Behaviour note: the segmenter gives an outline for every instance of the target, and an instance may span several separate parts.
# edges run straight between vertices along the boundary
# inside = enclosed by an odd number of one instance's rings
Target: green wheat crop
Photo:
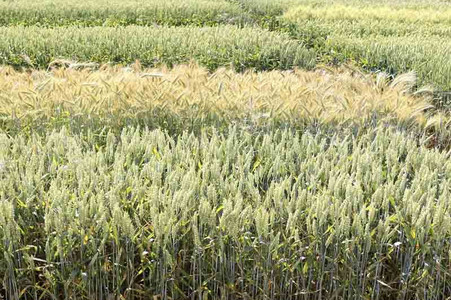
[[[292,35],[305,42],[308,46],[316,49],[322,59],[326,62],[335,62],[351,61],[370,71],[381,70],[394,74],[402,73],[413,70],[417,72],[420,85],[429,84],[440,90],[451,90],[451,47],[450,38],[451,6],[445,4],[416,6],[409,4],[376,4],[370,5],[337,3],[330,5],[324,3],[316,5],[302,5],[292,9],[284,15],[284,19],[294,25]]]
[[[451,180],[451,162],[446,154],[424,148],[407,135],[382,128],[360,136],[299,133],[287,130],[275,130],[270,133],[260,134],[230,128],[226,135],[206,131],[198,136],[186,133],[174,138],[159,130],[153,131],[129,128],[118,135],[106,132],[100,137],[90,134],[72,135],[63,130],[29,137],[0,135],[0,277],[7,299],[120,299],[180,299],[184,298],[259,299],[328,299],[332,298],[411,299],[444,299],[451,295],[449,283],[451,258],[451,208],[449,203]]]
[[[154,28],[134,26],[112,28],[104,27],[78,28],[74,27],[49,29],[36,27],[0,27],[0,63],[39,68],[46,68],[53,60],[61,58],[102,63],[128,64],[138,60],[145,66],[152,66],[160,64],[172,65],[187,62],[193,59],[210,69],[215,69],[220,66],[233,65],[238,71],[253,67],[257,70],[276,69],[289,69],[297,66],[311,68],[315,62],[315,57],[314,53],[306,49],[298,42],[290,39],[286,35],[255,28],[240,28],[232,26],[222,26],[210,28],[184,27],[162,27]]]
[[[237,5],[227,1],[193,0],[168,0],[164,1],[154,0],[129,0],[125,1],[111,0],[81,1],[67,0],[52,0],[38,1],[21,0],[17,1],[0,1],[0,26],[18,25],[57,26],[106,26],[129,25],[143,25],[147,26],[156,24],[177,26],[190,24],[207,26],[225,23],[232,23],[237,24],[249,21],[247,16]]]

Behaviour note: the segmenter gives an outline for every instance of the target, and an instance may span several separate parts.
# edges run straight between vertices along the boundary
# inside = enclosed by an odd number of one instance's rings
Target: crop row
[[[18,1],[0,1],[0,26],[24,25],[28,26],[33,25],[49,27],[60,26],[100,26],[139,25],[152,26],[156,24],[173,26],[188,25],[210,26],[217,24],[242,23],[250,20],[239,6],[228,1],[192,0],[187,1],[173,0],[160,1],[156,0],[145,1],[137,0],[120,1],[116,0],[79,1],[67,0],[52,0],[38,1],[20,0]]]
[[[150,27],[128,26],[126,27],[91,27],[87,28],[61,27],[51,29],[35,27],[6,27],[0,28],[0,63],[16,66],[25,66],[37,68],[47,68],[52,61],[62,58],[82,62],[86,61],[102,63],[129,64],[139,60],[144,66],[151,66],[165,64],[170,66],[194,60],[210,69],[215,69],[220,66],[233,65],[235,69],[240,70],[251,68],[258,70],[277,69],[289,69],[295,67],[312,68],[315,62],[315,55],[296,41],[289,39],[286,35],[255,28],[239,28],[232,26],[223,26],[202,28],[190,27],[162,27],[154,28]]]
[[[426,24],[434,24],[438,25],[445,24],[451,24],[451,6],[444,6],[439,9],[435,6],[426,6],[422,7],[406,5],[397,5],[394,3],[390,5],[374,4],[369,7],[365,5],[348,5],[337,3],[330,5],[300,5],[293,8],[288,14],[295,13],[299,19],[315,19],[319,18],[328,21],[342,21],[344,20],[371,23],[371,22],[384,21],[389,24],[393,22],[402,24],[415,23],[419,26]]]
[[[310,5],[301,6],[291,10],[285,14],[284,19],[294,25],[293,35],[311,47],[316,49],[323,61],[338,63],[345,61],[351,61],[368,70],[381,70],[394,74],[403,73],[412,70],[417,73],[421,85],[430,85],[439,90],[451,90],[451,35],[450,24],[451,9],[448,5],[440,8],[432,7],[387,6],[364,7],[359,5],[353,6],[337,4],[316,6]]]
[[[138,65],[126,68],[102,66],[100,70],[76,69],[84,64],[73,64],[67,69],[54,69],[50,71],[18,72],[10,68],[3,68],[0,72],[0,116],[3,122],[2,128],[6,130],[18,130],[30,127],[34,130],[67,126],[77,131],[87,128],[94,130],[107,126],[111,129],[120,128],[128,124],[147,126],[151,128],[162,127],[172,132],[179,132],[187,129],[197,131],[206,124],[221,126],[237,122],[246,126],[264,126],[274,127],[281,124],[363,125],[384,123],[419,127],[430,126],[430,111],[432,107],[426,93],[414,95],[412,88],[416,83],[414,74],[404,74],[391,81],[387,75],[381,74],[374,78],[351,70],[279,71],[237,73],[223,68],[212,73],[195,65],[177,66],[171,69],[144,69]]]
[[[100,138],[91,134],[72,136],[64,130],[32,137],[0,135],[0,276],[7,299],[18,297],[77,298],[103,299],[122,296],[128,299],[162,295],[178,299],[193,296],[221,295],[225,298],[239,298],[244,294],[253,299],[273,298],[278,299],[310,299],[312,294],[319,299],[352,295],[373,299],[404,298],[444,299],[451,295],[449,280],[451,225],[450,187],[451,183],[451,162],[444,153],[419,147],[416,141],[403,134],[381,129],[358,138],[316,135],[285,130],[259,135],[231,128],[225,137],[214,132],[197,136],[187,133],[175,138],[160,131],[126,129],[120,136],[105,132]]]
[[[33,25],[48,27],[63,26],[108,26],[141,25],[147,26],[156,24],[177,26],[186,25],[210,26],[220,24],[239,24],[273,20],[288,10],[303,5],[313,5],[321,10],[326,1],[298,0],[170,0],[165,1],[153,0],[128,0],[124,1],[114,0],[87,0],[80,2],[72,0],[43,0],[38,2],[29,0],[0,1],[0,26],[24,25],[28,26]],[[437,9],[447,7],[442,4],[431,2],[426,3],[422,0],[405,2],[405,1],[390,2],[386,0],[380,1],[380,5],[375,5],[368,0],[336,1],[335,12],[338,6],[342,6],[340,14],[344,17],[350,16],[354,18],[356,7],[371,6],[362,13],[359,11],[360,19],[377,17],[382,15],[394,19],[430,21],[437,23],[449,21],[449,10]],[[329,16],[328,12],[324,13]]]
[[[327,5],[321,2],[314,5],[293,0],[270,1],[260,0],[221,1],[193,0],[185,3],[177,0],[150,2],[124,1],[111,6],[105,1],[97,2],[89,1],[79,5],[65,0],[53,0],[36,3],[25,1],[0,3],[0,8],[6,11],[0,14],[0,24],[30,24],[54,26],[60,25],[107,26],[137,24],[147,27],[129,26],[115,28],[95,27],[89,28],[69,27],[49,29],[33,26],[25,27],[17,26],[0,28],[0,64],[46,68],[54,59],[63,58],[81,61],[106,62],[127,64],[139,59],[146,67],[162,63],[173,65],[195,59],[212,70],[223,65],[232,64],[239,70],[254,68],[261,70],[278,68],[287,69],[295,66],[309,68],[315,64],[314,56],[325,63],[340,63],[350,61],[370,71],[382,70],[395,75],[415,70],[420,85],[431,85],[438,90],[451,90],[451,62],[450,23],[451,8],[443,4],[384,4],[364,6],[362,1],[354,1],[352,5],[339,4]],[[213,25],[221,23],[243,23],[246,14],[256,19],[252,21],[275,30],[288,30],[294,38],[313,50],[308,51],[284,34],[271,33],[255,28],[246,27],[241,31],[236,27],[223,25],[218,28],[176,28],[160,27],[156,24],[179,25]],[[288,10],[282,18],[276,17]]]
[[[68,26],[116,26],[133,25],[152,26],[156,24],[174,26],[192,25],[203,26],[212,26],[220,24],[228,24],[245,25],[253,24],[263,25],[268,22],[273,21],[286,10],[299,4],[302,0],[173,0],[164,1],[154,0],[128,0],[124,1],[114,0],[90,0],[79,2],[72,0],[45,0],[37,2],[28,0],[8,1],[0,1],[0,26],[13,26],[17,25],[49,27]]]

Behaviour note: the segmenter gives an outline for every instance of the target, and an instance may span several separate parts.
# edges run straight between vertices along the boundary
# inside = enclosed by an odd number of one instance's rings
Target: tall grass
[[[302,3],[302,0],[272,0],[274,1],[268,0],[230,0],[240,5],[244,10],[250,13],[255,16],[265,17],[269,18],[274,17],[281,15],[290,8],[294,7]]]
[[[415,6],[398,5],[394,4],[390,5],[381,5],[376,4],[370,7],[362,5],[348,5],[339,3],[331,5],[300,5],[293,9],[290,13],[296,14],[299,19],[303,19],[317,18],[337,21],[348,20],[365,22],[369,23],[377,21],[385,21],[390,24],[391,22],[400,23],[412,23],[416,22],[418,26],[431,23],[439,25],[446,24],[451,24],[451,6],[444,6],[441,10],[434,6],[419,7]]]
[[[84,1],[64,0],[52,0],[38,1],[21,0],[15,1],[0,1],[0,26],[24,25],[28,26],[32,25],[43,26],[100,26],[139,25],[152,26],[156,24],[177,26],[184,25],[190,25],[209,26],[219,24],[239,24],[250,21],[249,16],[237,5],[227,1],[193,0],[186,1],[174,0],[161,1],[155,0],[129,0],[125,1],[111,0]]]
[[[0,28],[0,92],[0,299],[199,299],[372,299],[451,299],[451,205],[450,119],[445,112],[437,112],[431,102],[431,89],[418,87],[426,83],[443,90],[451,87],[449,5],[444,2],[400,1],[363,7],[368,0],[313,1],[309,0],[237,0],[99,1],[45,0],[38,3],[23,0],[0,2],[0,25],[21,25]],[[318,61],[329,63],[350,62],[377,73],[365,74],[351,66],[314,68]],[[248,22],[282,33],[242,25]]]
[[[257,70],[278,69],[289,69],[297,66],[308,68],[314,67],[315,55],[296,41],[292,40],[286,35],[255,28],[240,28],[232,26],[220,26],[212,28],[180,27],[163,27],[153,28],[134,26],[113,28],[98,27],[84,28],[57,28],[51,29],[35,27],[14,27],[0,28],[0,63],[6,64],[39,68],[47,68],[52,61],[59,58],[104,63],[129,64],[138,59],[144,66],[152,66],[162,64],[172,65],[187,62],[193,59],[212,70],[222,66],[232,65],[237,71],[253,67]]]
[[[232,70],[223,68],[211,73],[206,69],[192,64],[168,69],[145,69],[138,65],[126,68],[114,67],[103,67],[99,70],[60,68],[49,71],[18,72],[7,67],[0,70],[0,115],[3,119],[3,128],[13,130],[57,128],[64,125],[79,131],[85,128],[120,128],[128,124],[167,128],[170,132],[188,129],[197,131],[206,124],[220,126],[237,123],[247,126],[278,126],[282,124],[297,125],[314,123],[333,126],[395,124],[408,128],[412,127],[423,128],[430,118],[432,106],[427,94],[415,94],[412,88],[417,82],[414,74],[404,74],[393,80],[381,73],[376,78],[350,69],[320,69],[308,72],[304,70],[236,73]]]
[[[106,132],[100,137],[90,134],[70,136],[65,130],[29,137],[0,135],[0,177],[0,276],[7,299],[73,299],[77,298],[102,299],[122,298],[131,299],[204,299],[208,297],[231,299],[329,299],[333,297],[351,299],[445,299],[451,295],[449,280],[451,225],[449,197],[451,165],[447,155],[418,146],[417,141],[406,135],[381,128],[360,137],[302,133],[283,130],[260,135],[231,128],[226,135],[205,132],[199,136],[187,133],[175,138],[158,130],[152,131],[129,128],[119,136]]]
[[[381,70],[394,74],[403,73],[412,70],[416,71],[421,85],[429,84],[440,90],[451,90],[451,65],[449,57],[451,51],[450,34],[450,25],[451,7],[447,5],[435,5],[419,7],[408,5],[384,4],[366,6],[355,4],[353,5],[336,4],[328,5],[303,5],[293,9],[285,14],[284,19],[294,25],[292,33],[309,46],[317,50],[323,61],[338,63],[351,60],[360,66],[368,70]]]

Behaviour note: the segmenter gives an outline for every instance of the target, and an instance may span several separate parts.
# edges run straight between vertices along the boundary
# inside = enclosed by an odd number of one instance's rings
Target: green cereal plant
[[[384,21],[388,23],[417,23],[417,25],[429,24],[430,23],[439,25],[442,24],[451,24],[451,6],[438,9],[434,6],[419,8],[420,7],[398,6],[396,4],[388,5],[375,4],[369,7],[364,5],[350,5],[337,3],[332,5],[301,5],[294,8],[287,13],[296,15],[301,19],[319,18],[319,19],[339,21],[344,20],[362,21],[363,22]]]
[[[326,41],[326,46],[331,52],[336,53],[335,57],[342,61],[350,59],[356,62],[365,68],[372,70],[384,70],[392,74],[406,73],[409,70],[414,70],[417,74],[421,85],[430,85],[439,90],[447,90],[451,89],[451,66],[449,58],[449,54],[451,50],[451,43],[445,39],[429,38],[423,38],[419,36],[407,37],[376,37],[364,39],[342,37],[337,36]]]
[[[295,67],[313,68],[315,61],[315,54],[305,48],[298,42],[290,39],[287,35],[271,32],[262,29],[246,27],[241,29],[234,26],[223,26],[202,28],[190,27],[162,27],[154,28],[150,27],[128,26],[115,28],[109,27],[92,27],[88,28],[64,27],[50,29],[35,27],[8,27],[0,28],[1,39],[0,44],[0,63],[16,66],[24,66],[40,68],[47,68],[51,62],[57,59],[67,59],[102,63],[129,64],[138,59],[144,66],[152,66],[162,64],[172,65],[187,62],[194,59],[202,65],[212,70],[216,69],[221,66],[233,65],[236,70],[251,68],[258,70],[277,69],[289,69]]]
[[[236,5],[227,1],[193,0],[186,1],[176,0],[161,1],[155,0],[146,1],[138,0],[125,1],[111,0],[84,1],[64,0],[50,0],[38,1],[21,0],[15,1],[0,1],[0,26],[22,25],[27,26],[33,25],[46,27],[65,26],[113,26],[136,25],[153,26],[157,24],[174,26],[189,25],[210,26],[220,24],[241,24],[249,21],[249,17]]]
[[[300,0],[277,0],[273,1],[267,0],[232,0],[239,4],[244,10],[249,12],[253,15],[264,17],[275,17],[281,15],[290,8],[295,7],[303,2]]]
[[[284,20],[292,25],[292,35],[304,41],[306,45],[317,50],[322,60],[326,62],[340,63],[344,61],[351,61],[364,68],[371,71],[380,70],[393,74],[405,73],[412,70],[416,72],[421,85],[433,85],[437,90],[446,91],[451,90],[451,65],[450,55],[451,51],[450,34],[451,7],[445,4],[416,6],[411,4],[374,4],[367,6],[357,3],[335,3],[331,5],[322,3],[317,5],[309,4],[299,6],[288,11],[284,16]]]
[[[186,132],[174,138],[161,130],[153,131],[130,127],[117,134],[106,131],[100,139],[91,133],[72,135],[65,129],[27,137],[0,135],[0,277],[3,291],[9,299],[180,299],[184,298],[259,299],[328,299],[332,298],[371,299],[445,299],[451,295],[449,280],[451,225],[450,208],[451,163],[447,154],[418,145],[418,140],[405,133],[382,128],[356,136],[352,131],[332,134],[274,130],[268,133],[257,133],[232,127],[224,134],[209,130],[196,135]]]

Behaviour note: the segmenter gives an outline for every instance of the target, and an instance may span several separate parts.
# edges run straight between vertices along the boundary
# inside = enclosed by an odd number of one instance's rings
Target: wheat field
[[[2,0],[0,10],[0,300],[214,300],[361,300],[443,300],[451,298],[451,119],[449,114],[451,82],[451,2],[447,0],[375,1],[365,0],[107,0],[42,0]]]
[[[451,87],[451,58],[450,27],[451,5],[447,4],[416,5],[412,3],[388,4],[376,4],[370,9],[362,3],[355,3],[351,5],[339,1],[330,5],[323,3],[316,5],[307,3],[290,9],[285,12],[283,19],[292,24],[295,28],[292,34],[318,50],[325,61],[352,61],[364,68],[371,70],[383,70],[392,74],[398,74],[413,70],[417,72],[421,85],[429,84],[440,90],[449,91]]]
[[[1,182],[0,247],[5,258],[0,265],[0,272],[4,274],[9,300],[18,296],[37,297],[105,299],[111,294],[131,299],[155,295],[173,298],[281,298],[329,298],[338,293],[347,296],[370,296],[376,299],[429,297],[440,299],[449,293],[449,279],[451,225],[449,195],[451,165],[445,154],[419,147],[414,138],[384,129],[355,138],[348,136],[327,136],[281,130],[255,136],[232,126],[226,135],[202,133],[199,137],[186,133],[175,139],[161,131],[126,129],[118,136],[106,132],[103,144],[98,144],[95,136],[70,135],[65,130],[29,137],[0,135]]]
[[[103,66],[96,70],[87,68],[77,69],[81,65],[76,63],[67,69],[56,68],[50,71],[35,71],[31,73],[18,72],[11,68],[0,69],[0,97],[1,101],[0,116],[16,119],[21,121],[50,119],[58,115],[77,116],[102,119],[139,118],[158,110],[164,110],[183,117],[196,113],[198,119],[205,115],[216,115],[221,119],[269,122],[277,120],[287,122],[299,120],[309,123],[315,122],[338,124],[351,123],[362,124],[372,121],[390,123],[403,123],[407,125],[425,125],[433,106],[426,96],[431,92],[424,88],[422,97],[418,90],[416,97],[412,89],[416,82],[415,74],[407,73],[390,80],[386,74],[381,73],[376,76],[367,75],[352,69],[319,69],[315,71],[305,71],[301,70],[260,72],[250,71],[238,73],[224,67],[212,73],[196,64],[178,66],[174,68],[145,69],[138,64],[127,68]]]

